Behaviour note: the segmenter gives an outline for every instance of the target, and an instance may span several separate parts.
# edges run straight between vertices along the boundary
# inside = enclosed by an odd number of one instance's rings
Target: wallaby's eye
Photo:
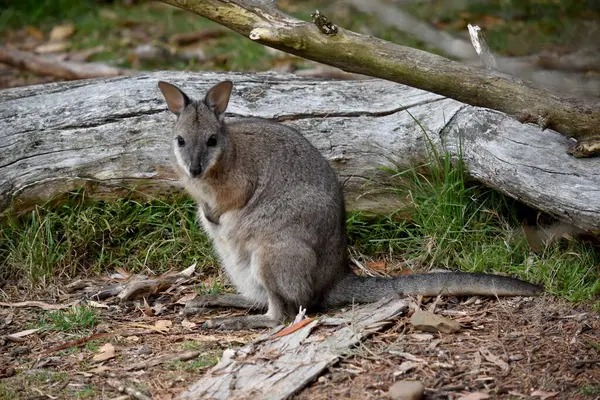
[[[178,146],[181,147],[185,146],[185,141],[181,136],[177,136],[176,138]]]
[[[207,146],[211,147],[216,146],[217,142],[217,140],[216,135],[211,135],[207,141]]]

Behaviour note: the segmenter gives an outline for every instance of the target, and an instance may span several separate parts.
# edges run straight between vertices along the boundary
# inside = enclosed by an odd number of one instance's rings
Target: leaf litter
[[[55,298],[66,305],[43,298],[22,302],[5,302],[0,304],[0,342],[5,349],[0,355],[0,365],[6,365],[1,374],[4,386],[31,397],[40,396],[66,398],[76,397],[80,385],[95,387],[98,392],[88,398],[123,395],[134,396],[137,390],[142,398],[176,398],[207,372],[223,355],[226,350],[237,349],[255,340],[263,331],[228,332],[203,330],[199,328],[207,318],[228,314],[246,314],[245,310],[215,309],[204,315],[190,317],[178,314],[184,304],[197,296],[198,278],[188,269],[183,273],[172,273],[149,277],[128,274],[125,270],[110,278],[82,280],[68,295]],[[404,316],[393,320],[391,327],[375,324],[380,331],[372,334],[366,342],[348,349],[344,356],[294,397],[300,399],[346,398],[355,399],[389,398],[388,390],[399,380],[423,382],[426,399],[458,399],[533,397],[543,399],[581,398],[578,394],[600,382],[600,350],[592,344],[600,343],[600,316],[589,307],[577,306],[547,296],[539,298],[476,299],[430,298],[433,322],[443,315],[445,324],[459,324],[460,331],[448,334],[434,328],[426,333],[411,324],[411,318]],[[69,307],[74,304],[87,305],[98,312],[102,322],[85,334],[75,337],[69,332],[51,332],[31,327],[43,313]],[[117,291],[101,300],[93,296],[117,282],[124,289],[132,282],[154,281],[157,289],[146,290],[134,300],[122,300]],[[278,336],[297,334],[305,325],[318,320],[323,322],[308,339],[324,340],[319,327],[329,325],[321,316],[310,315],[299,323],[283,328]],[[65,385],[41,381],[33,387],[27,384],[28,376],[39,374],[65,374]],[[161,303],[161,316],[144,312],[145,307],[153,308]],[[332,321],[344,321],[338,310]],[[18,342],[10,340],[8,335],[14,335]],[[145,389],[139,392],[140,382]]]

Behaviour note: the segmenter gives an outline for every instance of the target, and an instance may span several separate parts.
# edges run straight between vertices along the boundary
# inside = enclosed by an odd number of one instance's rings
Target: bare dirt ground
[[[415,330],[407,316],[395,319],[386,329],[375,334],[355,348],[349,349],[345,357],[294,397],[300,399],[372,399],[389,398],[388,389],[396,380],[420,380],[425,384],[425,399],[456,399],[476,391],[479,398],[600,399],[600,315],[587,307],[576,307],[550,296],[540,298],[480,299],[445,298],[435,304],[435,312],[461,324],[460,332],[452,334],[430,333]],[[180,314],[181,304],[194,290],[194,286],[180,285],[169,293],[141,302],[116,303],[114,298],[93,303],[99,317],[99,324],[91,331],[80,333],[40,330],[19,338],[8,338],[8,335],[35,327],[49,311],[41,309],[34,303],[24,306],[9,306],[10,300],[17,302],[33,298],[22,292],[9,288],[0,310],[0,399],[140,398],[171,399],[184,391],[216,363],[225,349],[239,347],[265,332],[225,332],[204,330],[199,327],[207,317],[244,312],[229,310],[216,310],[210,314],[186,319]],[[49,304],[65,305],[82,300],[82,293],[65,294],[66,288],[50,288],[40,297]],[[420,308],[429,310],[436,299],[426,299]],[[128,388],[130,395],[119,392],[119,386]]]

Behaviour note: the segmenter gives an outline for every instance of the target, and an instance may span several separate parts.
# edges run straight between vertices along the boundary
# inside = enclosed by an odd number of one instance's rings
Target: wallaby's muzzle
[[[202,169],[201,165],[196,165],[198,166],[191,166],[189,170],[191,176],[195,178],[202,174]]]

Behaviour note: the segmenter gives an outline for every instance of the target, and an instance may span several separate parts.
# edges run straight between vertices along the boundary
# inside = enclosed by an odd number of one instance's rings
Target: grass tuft
[[[198,258],[200,267],[212,267],[216,263],[208,241],[196,222],[194,202],[183,199],[173,199],[169,202],[159,201],[140,202],[127,197],[113,202],[87,202],[82,191],[72,194],[66,203],[59,207],[39,206],[23,217],[8,216],[0,227],[0,276],[3,280],[23,278],[34,283],[44,282],[54,277],[71,277],[81,274],[96,274],[120,268],[133,272],[137,272],[148,269],[154,272],[164,272],[190,265]]]
[[[96,310],[92,308],[83,306],[73,306],[67,310],[61,310],[49,312],[43,316],[43,320],[39,324],[47,330],[59,331],[76,332],[86,331],[96,326],[99,320]]]
[[[452,161],[449,155],[433,155],[431,164],[394,173],[406,183],[397,188],[398,195],[411,200],[406,209],[397,211],[404,219],[398,222],[393,215],[367,220],[360,214],[351,214],[348,219],[348,230],[351,243],[360,253],[377,256],[394,255],[403,259],[405,263],[421,270],[443,268],[475,272],[493,272],[513,275],[529,281],[543,284],[548,292],[562,296],[572,301],[585,301],[597,298],[600,293],[600,282],[597,278],[600,268],[600,254],[596,246],[578,239],[565,239],[548,244],[541,252],[534,252],[530,248],[520,222],[524,205],[493,190],[469,181],[464,164],[460,159]]]

